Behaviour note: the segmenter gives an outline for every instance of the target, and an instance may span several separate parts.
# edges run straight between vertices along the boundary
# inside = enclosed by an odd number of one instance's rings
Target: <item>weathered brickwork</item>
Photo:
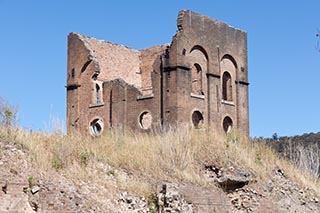
[[[181,123],[191,124],[196,128],[209,127],[216,131],[227,132],[234,128],[240,129],[245,135],[249,137],[248,88],[247,43],[247,33],[221,22],[190,11],[181,11],[178,16],[177,25],[178,29],[170,45],[160,45],[138,51],[124,46],[92,38],[75,33],[70,33],[68,37],[67,98],[67,133],[77,131],[83,134],[100,135],[105,129],[124,126],[145,131],[149,129],[164,126],[174,126]]]

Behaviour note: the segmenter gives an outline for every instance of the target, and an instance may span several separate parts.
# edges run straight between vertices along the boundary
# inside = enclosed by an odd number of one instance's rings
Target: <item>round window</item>
[[[199,111],[194,111],[192,115],[192,122],[195,128],[200,128],[204,121],[202,113]]]
[[[144,129],[150,129],[152,124],[152,117],[151,113],[150,113],[146,111],[142,113],[141,113],[139,117],[139,123],[141,128]]]
[[[232,119],[228,116],[224,118],[223,123],[223,128],[225,132],[225,133],[229,133],[232,129],[233,123]]]
[[[95,137],[97,137],[101,135],[103,131],[104,126],[102,120],[100,119],[94,119],[90,124],[90,133]]]

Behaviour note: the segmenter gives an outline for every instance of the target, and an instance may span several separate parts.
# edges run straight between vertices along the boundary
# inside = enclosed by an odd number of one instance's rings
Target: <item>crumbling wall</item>
[[[129,84],[135,85],[137,88],[141,88],[142,83],[141,79],[140,64],[140,52],[121,45],[116,44],[88,37],[84,37],[88,43],[93,50],[99,63],[100,70],[99,78],[105,80],[105,81],[109,80],[113,80],[121,77],[123,80]]]
[[[142,84],[142,88],[143,94],[151,94],[152,92],[152,83],[151,74],[154,70],[153,65],[156,59],[160,57],[164,52],[167,47],[167,45],[158,45],[160,46],[155,46],[153,47],[140,50],[141,54],[141,62],[140,67]]]
[[[75,33],[70,33],[68,56],[68,111],[67,115],[68,125],[74,125],[74,119],[78,122],[80,132],[92,132],[108,127],[125,126],[145,130],[161,125],[173,126],[183,123],[190,124],[197,128],[204,126],[210,127],[219,132],[227,132],[234,128],[238,128],[243,131],[244,135],[249,136],[248,85],[247,49],[246,32],[232,27],[221,22],[190,11],[180,11],[177,23],[178,30],[170,45],[160,45],[138,51],[116,44],[88,37]]]
[[[77,33],[70,33],[68,37],[68,53],[67,76],[67,86],[66,84],[67,92],[67,132],[77,131],[81,131],[81,127],[84,122],[82,118],[82,114],[86,109],[87,101],[88,101],[86,97],[91,94],[87,88],[89,83],[87,80],[83,81],[85,79],[89,78],[95,70],[99,69],[94,53],[92,51],[83,40],[83,36]]]

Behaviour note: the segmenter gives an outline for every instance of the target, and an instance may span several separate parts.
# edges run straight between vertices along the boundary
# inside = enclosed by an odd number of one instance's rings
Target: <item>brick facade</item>
[[[232,27],[226,24],[190,11],[180,11],[177,22],[178,30],[170,45],[160,45],[138,51],[124,46],[84,36],[78,33],[70,33],[68,37],[67,98],[67,132],[79,131],[83,134],[100,135],[105,129],[123,126],[143,130],[182,123],[190,124],[197,128],[210,126],[213,130],[226,132],[233,128],[238,128],[249,137],[248,90],[247,44],[246,32]]]

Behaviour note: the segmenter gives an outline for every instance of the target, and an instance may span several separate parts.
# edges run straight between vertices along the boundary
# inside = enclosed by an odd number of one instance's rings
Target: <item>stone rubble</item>
[[[126,192],[121,192],[118,196],[118,202],[121,211],[131,213],[145,213],[150,212],[147,201],[146,200],[144,197],[138,197],[130,195]]]
[[[184,198],[179,192],[179,188],[177,184],[168,183],[164,183],[157,197],[158,197],[158,203],[160,212],[176,213],[181,212],[189,213],[193,212],[193,207],[192,203],[188,203]]]

